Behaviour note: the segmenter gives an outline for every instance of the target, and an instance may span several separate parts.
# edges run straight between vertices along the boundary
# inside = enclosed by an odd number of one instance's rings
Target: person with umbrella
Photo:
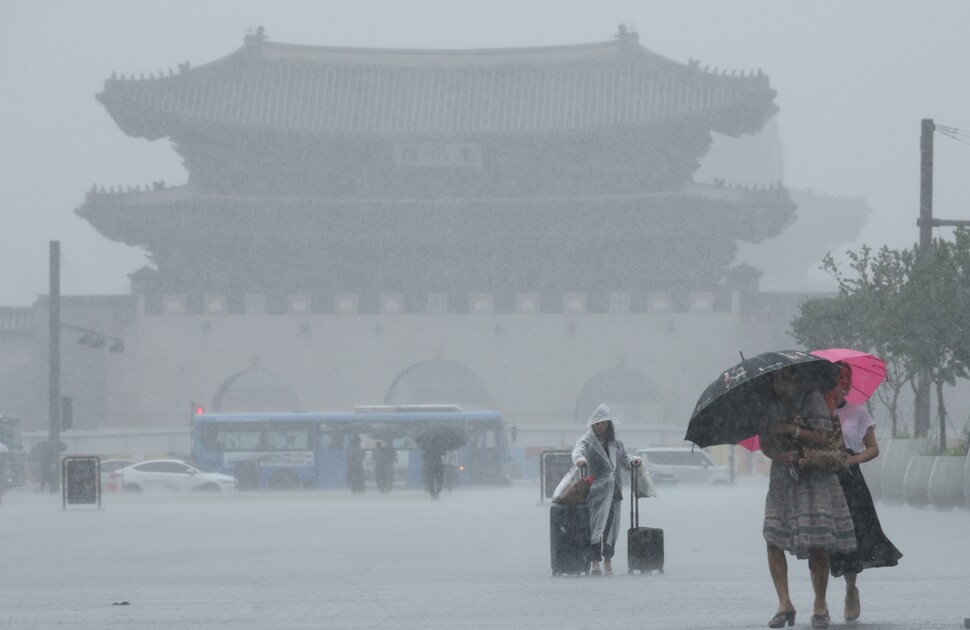
[[[849,398],[853,393],[856,399],[866,400],[881,380],[877,380],[871,389],[855,384],[851,359],[838,362],[840,370],[837,386],[826,394],[826,402],[830,410],[840,423],[848,456],[849,469],[838,475],[853,520],[857,545],[854,552],[830,554],[830,572],[833,577],[844,576],[846,587],[844,617],[846,621],[853,621],[859,618],[861,611],[859,592],[856,584],[857,574],[866,568],[896,566],[902,554],[884,534],[876,512],[872,497],[859,465],[879,456],[879,447],[875,434],[875,422],[864,405],[850,402]],[[866,361],[871,363],[874,357],[867,355]]]
[[[37,443],[31,450],[31,457],[38,461],[40,469],[40,493],[45,492],[45,488],[52,492],[56,491],[58,483],[57,482],[60,472],[59,468],[61,453],[67,449],[67,445],[61,440],[47,439]]]
[[[614,574],[611,563],[614,552],[614,546],[619,533],[620,521],[620,508],[622,501],[622,480],[618,471],[621,467],[628,470],[633,466],[640,466],[640,457],[629,456],[622,442],[616,438],[615,422],[607,405],[601,403],[588,419],[586,432],[578,439],[572,452],[572,461],[576,466],[585,467],[593,480],[587,500],[590,515],[591,575]],[[604,568],[599,568],[602,559]]]
[[[778,609],[767,625],[772,628],[794,625],[795,609],[789,594],[786,552],[808,561],[814,595],[812,628],[828,628],[830,621],[826,599],[829,570],[829,552],[851,552],[856,546],[853,524],[837,475],[831,472],[792,473],[799,445],[824,445],[833,429],[832,421],[823,394],[834,386],[833,371],[811,373],[802,369],[797,378],[794,368],[788,367],[769,373],[772,396],[765,407],[769,420],[759,435],[762,452],[772,461],[771,465],[763,528],[770,574],[778,597]]]
[[[463,432],[453,427],[442,425],[433,425],[416,436],[415,440],[421,449],[422,461],[422,475],[425,488],[430,494],[432,499],[438,499],[444,484],[445,465],[443,459],[447,452],[464,446],[466,441]]]

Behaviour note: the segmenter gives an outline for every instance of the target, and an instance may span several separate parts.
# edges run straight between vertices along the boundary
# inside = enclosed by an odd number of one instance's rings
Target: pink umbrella
[[[842,348],[834,348],[821,350],[813,350],[810,354],[836,362],[841,362],[849,365],[852,369],[852,379],[851,388],[845,399],[850,403],[860,404],[869,399],[886,376],[885,361],[871,354],[855,350]]]
[[[739,442],[738,443],[739,445],[752,452],[760,450],[760,440],[758,435],[755,435]]]

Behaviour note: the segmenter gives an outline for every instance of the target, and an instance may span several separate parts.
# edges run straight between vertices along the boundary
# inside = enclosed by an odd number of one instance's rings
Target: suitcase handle
[[[639,505],[637,495],[638,477],[636,473],[636,467],[631,464],[631,506],[630,511],[631,529],[638,528],[639,526]],[[643,465],[642,461],[640,465]]]

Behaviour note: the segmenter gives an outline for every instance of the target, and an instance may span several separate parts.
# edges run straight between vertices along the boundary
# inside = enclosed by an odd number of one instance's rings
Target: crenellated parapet
[[[728,182],[723,179],[714,178],[713,185],[716,188],[739,190],[752,193],[776,193],[787,194],[787,188],[779,181],[767,183],[761,182],[752,184],[736,182]]]

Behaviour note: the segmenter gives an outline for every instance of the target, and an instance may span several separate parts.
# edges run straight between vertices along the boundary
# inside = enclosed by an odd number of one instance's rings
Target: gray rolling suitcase
[[[631,524],[628,530],[627,542],[628,558],[628,572],[633,573],[636,569],[642,573],[657,570],[661,575],[664,570],[664,534],[661,528],[639,527],[639,506],[636,491],[637,478],[635,471],[631,469]]]

